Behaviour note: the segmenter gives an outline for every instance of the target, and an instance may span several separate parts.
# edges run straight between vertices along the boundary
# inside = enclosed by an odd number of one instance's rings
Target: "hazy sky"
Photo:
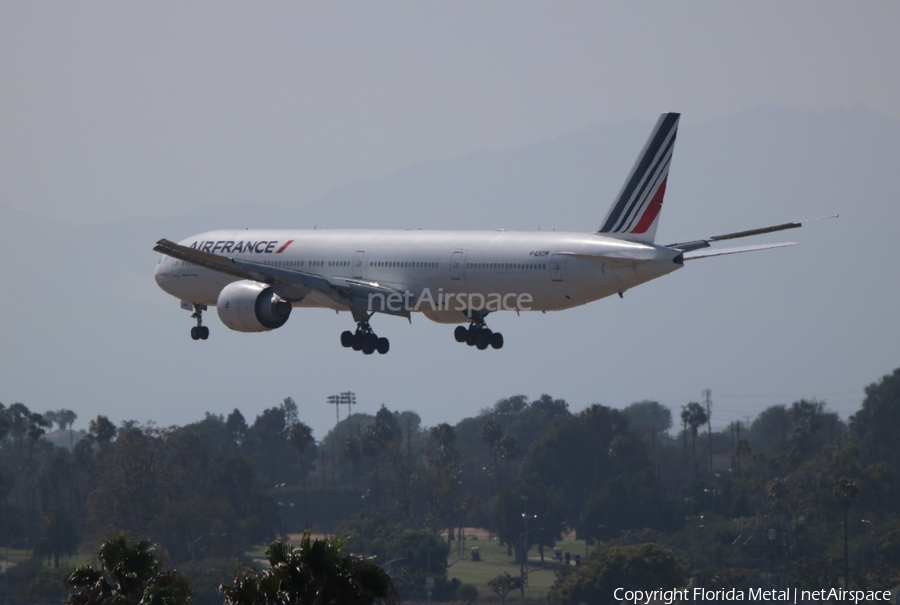
[[[209,227],[221,227],[214,207],[253,203],[300,207],[351,181],[383,177],[414,164],[524,146],[596,125],[635,119],[650,124],[662,110],[681,111],[687,128],[763,104],[813,112],[862,106],[900,121],[900,3],[814,2],[540,3],[520,2],[298,3],[158,2],[153,4],[0,2],[0,205],[73,224],[103,223],[129,217],[170,217],[209,207]],[[84,391],[79,423],[110,408],[106,380],[121,380],[119,404],[134,390],[163,388],[137,378],[166,367],[165,378],[181,377],[196,352],[176,303],[157,290],[149,266],[131,267],[110,298],[83,296],[95,310],[68,334],[35,326],[33,340],[0,344],[3,358],[22,361],[21,345],[51,380],[66,380],[70,392],[84,387],[70,350],[55,346],[78,333],[85,357],[105,345],[132,365],[98,370]],[[277,403],[276,392],[299,399],[368,386],[392,408],[397,378],[415,370],[415,347],[380,361],[383,377],[346,373],[335,338],[341,328],[329,322],[327,343],[315,338],[295,345],[298,332],[273,335],[267,342],[297,348],[304,373],[266,392],[267,404]],[[130,304],[122,321],[139,321],[143,312],[156,337],[90,342],[89,321],[103,322],[102,307],[121,307],[116,291]],[[21,399],[38,410],[65,405],[51,388],[22,379],[9,391],[0,382],[0,402]],[[162,423],[199,418],[210,405],[197,384],[180,389],[195,405],[169,398]],[[845,415],[856,406],[865,383],[856,376],[847,387],[830,385],[826,393]],[[815,248],[807,246],[809,257],[766,257],[727,265],[742,275],[761,275],[781,259],[815,259]],[[476,362],[441,334],[439,361],[464,372]],[[213,349],[199,380],[239,381],[240,364],[225,372]],[[521,351],[508,357],[504,379],[514,385],[516,366],[536,389],[541,368],[515,364],[527,357]],[[753,398],[766,388],[727,383],[735,419],[745,416],[741,397]],[[473,410],[443,407],[444,417],[418,409],[426,421],[457,421]],[[711,282],[712,268],[680,283],[696,290],[732,281]],[[286,371],[262,363],[246,372],[264,376],[269,387]],[[866,381],[896,366],[886,345]],[[137,405],[108,412],[116,420],[154,416]],[[230,334],[213,318],[220,342],[243,343],[265,337]],[[40,270],[18,272],[4,275],[7,286],[40,279]],[[571,316],[606,321],[613,316],[589,306]],[[645,334],[624,357],[637,359],[654,334]],[[326,408],[317,412],[317,438],[332,420]],[[534,318],[525,320],[553,340],[560,323],[539,327]],[[691,376],[679,398],[708,385]],[[420,320],[415,328],[431,338],[441,327]],[[166,366],[159,357],[178,332],[179,340]],[[554,378],[564,384],[565,360],[557,357]],[[685,299],[683,292],[662,286],[653,293]],[[11,306],[29,300],[25,293],[0,299]],[[859,311],[876,329],[881,315]],[[816,382],[813,368],[804,368],[805,386]],[[798,265],[798,275],[825,273]],[[478,368],[481,384],[489,384],[490,373]],[[678,350],[683,341],[653,344]],[[728,228],[759,227],[722,220]],[[354,371],[373,360],[352,359]],[[789,212],[775,220],[805,219]],[[622,150],[630,162],[638,148]],[[16,307],[4,309],[15,324]],[[66,314],[66,300],[54,308]],[[12,363],[10,372],[28,373]]]
[[[279,204],[305,204],[345,181],[388,174],[411,163],[463,155],[476,150],[510,148],[609,121],[652,118],[665,110],[682,111],[685,124],[702,122],[763,103],[803,110],[819,110],[858,104],[900,119],[900,7],[897,3],[797,2],[550,3],[514,2],[302,3],[165,2],[148,4],[7,2],[0,5],[0,67],[1,203],[72,221],[103,221],[124,216],[169,215],[193,208],[262,200]]]

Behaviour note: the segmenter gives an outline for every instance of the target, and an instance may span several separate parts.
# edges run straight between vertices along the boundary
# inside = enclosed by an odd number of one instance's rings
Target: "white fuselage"
[[[471,295],[510,297],[525,294],[529,304],[517,307],[521,310],[545,311],[566,309],[615,294],[680,268],[680,251],[655,245],[631,242],[591,233],[478,231],[372,230],[221,230],[199,234],[181,241],[182,245],[228,257],[331,278],[357,279],[418,296],[430,289],[432,296]],[[156,282],[170,295],[194,304],[215,305],[222,289],[236,278],[163,255],[156,269]],[[296,307],[324,307],[339,310],[348,309],[314,291],[301,299],[289,301]],[[456,323],[468,320],[459,310],[436,311],[426,305],[419,310],[435,321]]]

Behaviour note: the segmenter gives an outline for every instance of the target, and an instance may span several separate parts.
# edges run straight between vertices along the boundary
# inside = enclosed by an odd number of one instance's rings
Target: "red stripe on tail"
[[[667,175],[660,185],[656,193],[646,209],[643,215],[635,228],[630,233],[643,234],[649,229],[660,212],[667,183]]]

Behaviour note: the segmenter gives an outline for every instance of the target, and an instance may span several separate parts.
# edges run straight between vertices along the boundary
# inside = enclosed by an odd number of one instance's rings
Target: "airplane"
[[[154,275],[159,287],[179,300],[197,322],[190,331],[193,340],[207,340],[210,329],[203,324],[203,312],[214,305],[224,326],[240,332],[265,332],[283,327],[294,308],[317,307],[349,312],[356,324],[356,331],[345,330],[340,337],[341,346],[368,354],[389,352],[389,340],[374,333],[369,320],[377,313],[404,317],[411,321],[412,313],[420,313],[436,323],[459,324],[454,331],[455,340],[481,350],[503,348],[505,338],[485,325],[488,314],[501,311],[560,311],[626,291],[681,268],[687,260],[796,245],[788,242],[720,249],[711,248],[712,243],[801,227],[800,221],[659,246],[655,241],[680,115],[663,112],[598,230],[585,232],[505,231],[357,230],[220,230],[197,234],[177,243],[161,238],[153,249],[162,254]]]

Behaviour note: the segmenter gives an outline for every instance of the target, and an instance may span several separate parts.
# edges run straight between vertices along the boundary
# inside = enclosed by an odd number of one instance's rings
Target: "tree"
[[[373,489],[376,501],[380,505],[383,501],[383,493],[381,465],[385,458],[394,459],[394,470],[400,463],[396,458],[397,448],[402,438],[402,432],[394,415],[382,404],[375,416],[374,422],[368,425],[361,436],[360,446],[362,455],[371,459],[373,466]],[[396,501],[403,503],[409,503],[409,495],[408,490]]]
[[[343,553],[343,539],[312,539],[308,529],[297,547],[277,541],[270,544],[264,553],[270,565],[261,572],[246,568],[239,569],[234,576],[232,585],[223,585],[219,588],[225,598],[224,605],[277,605],[300,602],[305,605],[366,605],[380,603],[389,604],[398,603],[391,578],[374,562]]]
[[[59,418],[57,412],[52,410],[48,411],[45,411],[42,415],[44,419],[47,423],[48,428],[52,431],[53,430],[53,426],[59,422],[59,428],[62,429],[63,427],[62,423]]]
[[[850,433],[861,446],[863,462],[886,461],[896,468],[900,467],[900,450],[896,446],[896,427],[900,425],[900,367],[891,374],[884,376],[879,382],[868,385],[865,389],[865,398],[859,411],[850,418]]]
[[[858,485],[851,480],[845,477],[838,480],[833,489],[833,495],[842,507],[843,513],[844,535],[844,588],[849,590],[849,545],[848,512],[850,507],[859,495],[860,491]]]
[[[315,451],[309,452],[315,441],[312,434],[312,428],[304,423],[300,422],[294,422],[287,431],[287,442],[298,452],[300,459],[300,470],[303,498],[303,509],[304,521],[308,521],[308,512],[306,498],[306,480],[309,469],[307,465],[310,459],[315,457]]]
[[[494,473],[498,480],[498,490],[502,485],[502,481],[500,475],[498,461],[498,453],[497,448],[503,436],[503,430],[501,425],[492,417],[488,417],[483,424],[481,428],[481,435],[482,439],[488,446],[491,453]]]
[[[672,551],[656,544],[643,544],[632,546],[625,546],[596,549],[584,563],[573,572],[559,575],[548,595],[548,602],[554,605],[575,605],[581,603],[590,603],[596,605],[611,605],[617,602],[614,598],[615,588],[626,587],[631,590],[656,590],[660,587],[675,588],[684,586],[689,576],[689,566],[677,558]]]
[[[564,416],[557,419],[546,432],[543,438],[534,443],[529,450],[521,470],[521,476],[535,476],[534,481],[543,484],[546,488],[559,490],[566,507],[565,517],[570,526],[581,532],[578,522],[586,502],[594,491],[600,489],[607,481],[624,472],[635,472],[649,464],[642,446],[637,439],[630,436],[627,416],[620,411],[596,404],[575,415]]]
[[[513,486],[503,488],[496,500],[496,511],[498,536],[509,545],[515,545],[517,562],[524,563],[532,546],[537,544],[542,562],[544,558],[544,547],[551,548],[561,539],[565,524],[566,504],[559,489],[544,484],[533,475],[528,475],[519,478]]]
[[[452,426],[446,423],[442,423],[430,429],[429,437],[433,445],[426,451],[426,455],[435,466],[445,466],[459,459],[459,454],[455,447],[456,435]]]
[[[658,402],[647,399],[630,404],[623,411],[628,417],[628,422],[632,429],[640,435],[646,442],[649,435],[649,442],[652,449],[652,457],[655,473],[659,475],[659,463],[656,453],[657,443],[660,434],[665,432],[672,428],[672,410]]]
[[[98,415],[95,420],[90,421],[89,426],[89,433],[99,444],[104,445],[108,444],[116,435],[116,429],[114,424],[104,415]]]
[[[681,416],[684,423],[691,428],[692,442],[692,456],[694,477],[697,478],[696,440],[698,433],[699,427],[707,423],[708,417],[704,408],[699,404],[695,402],[689,402],[682,410]]]
[[[507,572],[505,572],[487,581],[488,586],[501,598],[501,603],[504,604],[507,596],[511,591],[521,588],[521,578],[512,576]]]
[[[11,419],[11,415],[4,404],[0,403],[0,442],[4,441],[11,428],[12,424]]]
[[[782,405],[775,405],[763,410],[752,423],[749,430],[748,441],[754,450],[772,455],[781,453],[787,449],[789,431],[792,427],[792,421],[786,407]]]
[[[96,451],[96,462],[84,483],[91,486],[87,499],[87,540],[99,540],[120,531],[133,535],[146,536],[161,547],[173,565],[195,559],[205,551],[230,556],[242,554],[251,543],[256,544],[273,538],[272,529],[277,526],[278,509],[271,494],[263,491],[266,484],[232,441],[223,421],[214,416],[183,428],[162,430],[149,427],[119,431],[119,438]],[[80,444],[76,448],[76,457],[86,451]],[[288,446],[284,442],[285,454],[289,458]]]
[[[242,441],[248,430],[247,422],[241,412],[236,408],[228,416],[225,422],[226,427],[228,431],[235,443],[240,444]]]
[[[640,433],[649,433],[653,431],[662,432],[668,431],[672,426],[672,415],[670,409],[656,401],[648,400],[643,400],[631,404],[625,407],[623,412],[628,415],[632,429]]]
[[[28,473],[28,477],[26,505],[26,523],[30,523],[31,518],[35,508],[34,483],[34,450],[36,442],[46,433],[45,429],[49,424],[41,414],[35,413],[28,411],[26,407],[20,418],[20,422],[24,421],[24,428],[28,438],[28,462],[27,467]]]
[[[292,425],[298,421],[298,407],[295,401],[290,397],[286,397],[281,404],[281,409],[283,410],[285,422],[288,426]]]
[[[54,569],[60,569],[60,557],[76,553],[79,541],[75,523],[69,514],[64,509],[57,509],[45,515],[42,523],[41,534],[34,546],[33,556],[37,558],[52,558],[54,562]]]
[[[261,475],[267,478],[267,483],[271,486],[291,479],[287,469],[289,465],[288,450],[289,446],[286,440],[286,432],[285,407],[279,406],[266,409],[256,418],[253,425],[247,430],[242,447],[248,456],[256,465]]]
[[[426,585],[426,578],[430,576],[434,582],[433,596],[440,600],[451,597],[455,587],[452,581],[448,582],[448,558],[450,551],[450,544],[435,533],[425,530],[395,532],[388,542],[384,553],[385,559],[382,565],[388,569],[397,591],[399,598],[403,600],[427,598]]]
[[[599,538],[617,537],[625,530],[648,528],[660,530],[671,530],[678,524],[678,517],[674,503],[665,491],[654,479],[650,468],[634,473],[623,473],[605,483],[599,490],[595,491],[586,504],[580,518],[580,523],[586,537]]]
[[[74,448],[72,429],[73,424],[77,418],[77,414],[73,411],[68,409],[61,409],[56,412],[57,418],[57,422],[59,423],[60,429],[66,429],[69,431],[70,441],[70,449]]]
[[[460,456],[455,446],[456,435],[452,426],[444,423],[433,427],[429,434],[429,445],[425,451],[425,455],[428,467],[424,474],[427,491],[427,527],[436,532],[443,528],[448,528],[448,542],[453,535],[452,520],[455,513],[459,512],[460,498],[458,483],[460,468],[459,464]]]
[[[28,407],[21,403],[17,402],[10,405],[7,412],[9,431],[21,450],[28,427],[28,422],[31,412]]]
[[[550,395],[542,394],[539,399],[533,401],[518,415],[515,434],[520,443],[523,453],[546,432],[547,428],[558,418],[570,415],[567,402],[561,399],[553,399]]]
[[[154,546],[146,541],[133,542],[120,535],[103,543],[99,550],[100,569],[96,570],[90,565],[75,569],[65,580],[66,587],[74,590],[66,600],[67,605],[182,605],[190,602],[190,590],[186,581],[175,571],[162,571],[163,563],[156,554]]]
[[[505,472],[507,477],[509,476],[509,466],[512,461],[519,456],[520,450],[519,440],[514,435],[506,434],[499,441],[496,446],[497,452],[499,457],[504,463]]]

